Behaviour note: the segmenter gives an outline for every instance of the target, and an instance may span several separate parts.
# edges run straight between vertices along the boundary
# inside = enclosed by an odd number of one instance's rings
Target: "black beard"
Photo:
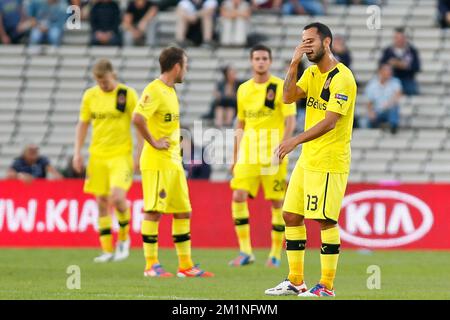
[[[325,51],[323,47],[319,50],[321,51],[318,51],[316,55],[310,58],[308,58],[309,61],[317,64],[318,63],[321,61],[325,54]]]

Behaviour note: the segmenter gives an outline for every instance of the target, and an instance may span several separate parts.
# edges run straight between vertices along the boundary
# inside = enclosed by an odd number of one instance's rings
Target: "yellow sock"
[[[272,242],[269,257],[276,257],[279,261],[281,258],[281,253],[283,244],[285,229],[285,225],[282,212],[282,208],[272,208],[272,225],[271,238]]]
[[[249,217],[249,213],[248,209],[247,202],[238,202],[232,201],[232,214],[234,221],[235,226],[235,230],[237,235],[240,248],[240,251],[247,254],[252,254],[251,240],[250,237]]]
[[[143,241],[143,245],[144,255],[146,261],[146,265],[145,270],[147,270],[151,268],[153,264],[159,263],[158,256],[158,231],[159,221],[154,221],[142,220],[141,231]]]
[[[112,219],[110,215],[106,215],[108,216],[99,217],[98,221],[99,237],[102,250],[107,253],[113,253],[114,251],[113,243],[113,239],[111,231],[112,225]]]
[[[285,227],[286,243],[286,250],[289,267],[289,273],[288,278],[290,282],[296,285],[300,285],[304,279],[304,257],[306,241],[306,229],[304,225],[303,226],[289,227]]]
[[[321,248],[321,278],[319,283],[327,287],[327,289],[332,290],[333,288],[333,283],[335,278],[338,261],[340,244],[340,239],[339,230],[337,226],[326,230],[321,230],[321,239],[322,243]]]
[[[130,226],[129,224],[131,215],[130,212],[130,208],[127,208],[125,212],[121,212],[116,209],[116,215],[118,219],[119,225],[118,241],[125,241],[129,239],[129,232]]]
[[[172,234],[176,249],[178,257],[179,263],[179,268],[184,270],[192,268],[194,265],[192,261],[191,254],[190,226],[190,219],[176,219],[174,218],[172,222]]]

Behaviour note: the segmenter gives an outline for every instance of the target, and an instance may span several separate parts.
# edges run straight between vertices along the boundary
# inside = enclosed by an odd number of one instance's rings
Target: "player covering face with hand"
[[[283,207],[283,215],[286,226],[286,249],[289,266],[288,278],[275,287],[264,291],[268,295],[334,296],[334,282],[338,261],[340,245],[340,237],[337,223],[343,198],[345,193],[350,166],[351,152],[350,147],[357,87],[352,72],[344,65],[336,60],[331,52],[332,34],[328,27],[320,23],[312,23],[303,29],[302,42],[295,50],[284,85],[283,96],[285,102],[292,102],[302,98],[307,98],[305,125],[305,132],[282,142],[276,150],[276,156],[282,159],[297,146],[302,144],[302,153],[291,176]],[[319,222],[321,229],[321,278],[317,285],[308,290],[304,280],[304,255],[306,243],[306,231],[304,219],[311,219]],[[296,83],[297,67],[304,55],[315,64],[306,69],[300,80]]]

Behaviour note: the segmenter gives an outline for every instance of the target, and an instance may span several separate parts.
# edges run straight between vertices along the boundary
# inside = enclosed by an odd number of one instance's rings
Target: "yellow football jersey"
[[[238,163],[267,165],[272,162],[274,149],[278,146],[284,136],[285,117],[296,114],[296,104],[283,104],[283,80],[277,77],[272,75],[266,83],[256,83],[252,78],[240,85],[237,92],[237,118],[245,122],[244,133],[240,145],[239,156]]]
[[[79,116],[79,120],[83,122],[90,122],[92,125],[92,136],[89,151],[91,155],[107,157],[130,154],[132,151],[131,116],[138,99],[137,93],[134,89],[123,84],[118,84],[116,88],[110,92],[104,92],[99,86],[95,86],[86,90],[83,97]]]
[[[164,82],[159,79],[155,79],[145,88],[134,112],[140,114],[146,119],[148,128],[152,136],[157,140],[163,137],[168,137],[170,145],[168,150],[160,150],[156,149],[147,142],[145,142],[140,161],[140,166],[141,170],[145,170],[149,169],[156,170],[165,170],[182,169],[180,146],[179,104],[175,88],[167,86]]]
[[[297,84],[307,95],[305,126],[305,131],[312,127],[325,118],[326,110],[342,114],[334,129],[318,138],[304,144],[303,143],[301,155],[299,160],[301,165],[305,168],[314,171],[342,173],[348,173],[350,168],[351,154],[350,144],[352,133],[357,88],[355,80],[351,70],[341,63],[331,70],[322,74],[316,64],[307,68]]]

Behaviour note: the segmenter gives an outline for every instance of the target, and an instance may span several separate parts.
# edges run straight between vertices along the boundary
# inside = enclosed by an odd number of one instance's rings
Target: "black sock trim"
[[[149,244],[157,243],[158,239],[158,235],[146,235],[142,234],[142,239],[144,243],[151,243]]]
[[[99,232],[100,236],[111,235],[111,228],[106,228],[108,229],[100,229]]]
[[[340,244],[332,244],[322,243],[321,246],[321,254],[339,254]]]
[[[191,239],[190,234],[191,233],[187,233],[185,234],[173,235],[172,238],[173,236],[173,241],[176,243],[187,241]]]
[[[249,224],[249,218],[238,218],[234,219],[234,224],[237,226]]]
[[[305,250],[306,244],[306,240],[286,240],[286,250]]]
[[[125,221],[119,222],[119,226],[122,227],[122,228],[127,226],[128,224],[129,226],[129,220]]]

